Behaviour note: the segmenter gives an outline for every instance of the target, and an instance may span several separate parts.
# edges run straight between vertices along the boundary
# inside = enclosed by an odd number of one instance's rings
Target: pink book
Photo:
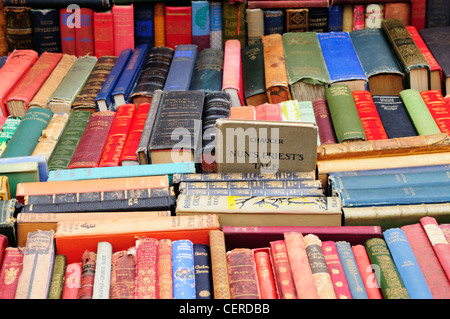
[[[266,103],[255,107],[255,119],[258,120],[283,121],[282,120],[281,106],[277,103],[273,104]]]
[[[233,103],[233,97],[238,98],[241,106],[245,105],[244,101],[243,92],[242,64],[241,55],[241,44],[239,40],[235,39],[225,41],[224,56],[223,77],[222,86],[222,90],[226,91],[232,95],[232,106],[239,106]]]
[[[448,243],[450,243],[450,224],[440,224],[439,226],[445,237]]]
[[[337,299],[352,299],[352,296],[349,287],[337,250],[336,246],[334,241],[325,241],[321,243],[323,252],[330,275],[336,295]]]
[[[383,299],[380,289],[377,283],[375,275],[371,266],[371,263],[368,256],[366,249],[362,244],[352,246],[352,250],[357,264],[358,269],[363,280],[366,291],[369,299]]]
[[[115,5],[114,3],[112,10],[113,19],[114,39],[114,55],[119,56],[122,51],[126,49],[130,49],[134,50],[135,45],[134,40],[134,13],[133,4],[127,5]]]
[[[21,248],[14,247],[7,247],[4,252],[4,257],[2,263],[0,274],[0,299],[14,299],[16,292],[19,278],[21,274],[23,267],[23,262],[24,254]]]
[[[62,292],[62,299],[78,299],[78,294],[80,287],[81,276],[82,270],[82,262],[74,262],[76,263],[71,263],[66,266],[63,289]]]
[[[259,289],[261,299],[278,299],[278,294],[276,285],[275,281],[275,277],[270,252],[270,248],[266,247],[267,248],[262,248],[254,249],[253,252],[255,263]]]
[[[158,281],[157,276],[158,254],[158,240],[153,238],[142,238],[136,241],[136,274],[135,295],[135,299],[158,299]]]
[[[287,253],[287,249],[284,241],[282,240],[270,242],[270,247],[271,251],[274,269],[276,282],[279,293],[280,299],[297,299],[296,289],[293,281],[293,277]]]

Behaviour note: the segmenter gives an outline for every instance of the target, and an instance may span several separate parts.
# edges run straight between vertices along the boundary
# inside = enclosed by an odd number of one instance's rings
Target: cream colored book
[[[33,151],[32,156],[39,155],[45,155],[47,162],[52,154],[54,149],[60,138],[68,122],[69,115],[65,113],[61,113],[57,114],[54,114],[47,127],[42,132],[42,134],[38,141],[38,143]]]

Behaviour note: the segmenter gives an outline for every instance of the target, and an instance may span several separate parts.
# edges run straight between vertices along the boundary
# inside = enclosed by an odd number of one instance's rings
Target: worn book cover
[[[52,154],[54,149],[60,138],[68,122],[69,115],[65,113],[58,113],[53,115],[48,125],[42,132],[42,134],[31,156],[36,156],[41,155],[45,156],[46,160],[48,161]]]

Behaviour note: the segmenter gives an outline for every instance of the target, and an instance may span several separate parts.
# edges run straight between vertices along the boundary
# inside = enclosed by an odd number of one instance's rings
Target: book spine
[[[352,93],[358,113],[362,123],[367,140],[372,140],[387,139],[388,137],[385,130],[377,110],[373,101],[372,96],[368,91],[353,91]]]
[[[133,161],[138,163],[138,159],[137,152],[138,147],[142,134],[149,111],[150,107],[150,103],[141,103],[136,111],[136,114],[130,128],[130,130],[125,142],[121,156],[119,162],[122,163],[125,161]]]
[[[65,9],[59,9],[60,17],[60,25],[61,47],[61,52],[65,54],[76,56],[76,46],[74,16]]]
[[[384,4],[372,3],[373,4],[368,4],[365,8],[365,28],[381,28],[381,23],[384,19],[384,12],[385,6]]]
[[[96,262],[96,253],[91,251],[85,250],[82,256],[82,270],[80,280],[80,287],[78,291],[78,299],[92,299],[93,295],[93,290],[95,274]]]
[[[78,295],[80,288],[82,268],[82,262],[75,262],[67,265],[65,272],[64,283],[62,294],[62,299],[78,299]]]
[[[359,4],[357,4],[353,6],[353,24],[352,22],[353,27],[353,31],[358,30],[365,29],[365,5]]]
[[[369,299],[382,299],[383,297],[380,290],[371,264],[365,247],[361,244],[351,246],[352,250],[358,269],[364,284],[365,288],[367,294]]]
[[[113,19],[114,37],[114,55],[119,56],[122,51],[126,49],[130,49],[134,50],[135,46],[134,39],[135,39],[134,32],[134,11],[133,4],[120,6],[114,4],[112,10]]]
[[[315,179],[315,173],[311,172],[288,172],[284,173],[277,173],[268,175],[256,173],[217,173],[195,174],[174,174],[173,179],[174,184],[178,184],[181,182],[187,182],[194,181],[198,182],[229,181],[250,181],[269,180],[284,181],[282,180],[291,181],[297,181],[301,180],[306,181]]]
[[[97,251],[95,272],[93,286],[93,292],[92,299],[109,299],[111,271],[112,247],[110,243],[106,242],[99,242],[97,246]]]
[[[333,4],[329,6],[328,11],[328,31],[331,32],[342,32],[343,30],[343,10],[344,6],[342,5],[333,5]]]
[[[124,250],[118,251],[112,254],[111,263],[111,275],[110,294],[109,299],[135,299],[135,289],[136,267],[136,260],[135,251],[131,249],[128,250]]]
[[[22,117],[16,116],[8,116],[0,131],[0,156],[1,156],[8,143],[19,125],[22,120]]]
[[[305,8],[295,9],[290,8],[285,10],[286,14],[286,32],[308,32],[309,30],[309,8]]]
[[[172,267],[173,269],[172,260],[172,241],[169,239],[162,239],[158,241],[157,261],[157,283],[158,289],[156,293],[159,299],[173,299],[173,286]]]
[[[313,101],[313,108],[316,122],[318,126],[318,131],[321,145],[324,144],[334,144],[338,142],[335,135],[330,113],[328,107],[327,103],[325,99],[317,99]]]
[[[281,34],[285,33],[285,12],[284,10],[268,9],[264,11],[264,35],[268,35],[276,33]]]
[[[278,299],[278,295],[275,280],[270,253],[270,249],[259,249],[254,251],[254,255],[256,271],[258,282],[260,297],[262,299]]]
[[[194,258],[195,279],[196,299],[213,299],[213,286],[211,268],[210,248],[209,245],[201,244],[193,244]]]
[[[95,56],[94,31],[94,10],[89,8],[80,8],[80,26],[75,28],[76,50],[76,56],[80,57],[88,55]]]
[[[67,124],[69,116],[63,112],[58,114],[54,114],[47,127],[42,131],[42,135],[39,139],[37,144],[31,156],[44,156],[47,161],[51,156],[57,143],[59,141],[63,131]]]
[[[148,44],[150,48],[155,46],[154,27],[154,4],[150,3],[134,3],[134,14],[135,40],[135,44],[138,45],[144,43]]]
[[[209,236],[211,259],[211,264],[213,283],[214,283],[213,288],[214,293],[213,294],[215,299],[231,299],[229,282],[228,275],[227,262],[225,242],[224,233],[219,230],[212,230],[209,232]]]
[[[197,46],[199,52],[206,48],[210,48],[210,6],[209,1],[203,1],[198,0],[194,1],[191,1],[191,16],[192,32],[191,43]]]
[[[24,252],[19,248],[11,247],[7,247],[4,252],[4,254],[0,274],[0,299],[14,299],[16,292],[19,278],[21,274],[23,268],[23,264]]]
[[[233,98],[232,100],[232,106],[238,106],[245,105],[243,98],[243,89],[242,66],[241,45],[239,41],[235,39],[230,39],[225,42],[224,57],[223,77],[222,82],[222,90],[226,91],[227,89],[235,90],[239,99],[235,103]]]
[[[257,43],[261,43],[261,37],[264,36],[264,13],[262,9],[246,9],[247,23],[247,37],[248,37],[247,41],[248,45],[256,44]]]
[[[246,10],[247,6],[247,0],[243,0],[245,1],[235,3],[225,2],[222,3],[222,38],[224,47],[227,41],[231,39],[235,39],[239,41],[242,47],[246,47],[247,45]]]
[[[440,0],[430,0],[426,2],[426,21],[425,28],[442,27],[446,27],[450,25],[450,7],[448,1]]]
[[[38,52],[39,55],[45,52],[61,52],[62,48],[61,47],[60,24],[59,17],[59,10],[55,8],[49,9],[31,9],[31,17],[33,32],[33,40],[34,50]]]
[[[259,289],[254,258],[251,249],[242,248],[238,248],[227,253],[227,260],[229,281],[230,287],[231,299],[259,299]]]
[[[328,32],[329,24],[329,13],[328,8],[319,8],[311,7],[313,8],[309,8],[308,17],[308,31],[313,32],[321,33]]]
[[[212,1],[210,3],[210,17],[211,15],[210,24],[211,22],[210,29],[210,47],[216,49],[223,50],[222,29],[222,2]]]
[[[98,59],[103,56],[114,56],[114,38],[113,19],[111,11],[105,12],[100,12],[94,11],[93,15],[94,19],[93,21],[94,29],[94,45],[95,55]]]
[[[165,6],[165,45],[170,48],[175,49],[179,45],[188,44],[192,43],[192,11],[191,6],[177,7]],[[183,28],[179,28],[179,25],[183,25]]]
[[[286,245],[284,240],[278,240],[270,242],[271,255],[273,263],[275,278],[280,299],[297,299],[297,296],[295,284],[293,280],[292,270],[290,264]]]
[[[439,128],[441,132],[449,134],[450,130],[450,123],[449,119],[450,115],[450,106],[446,102],[440,90],[429,90],[427,91],[421,91],[420,94],[427,107]]]
[[[165,6],[164,2],[156,2],[154,5],[154,36],[155,46],[158,47],[165,47]]]
[[[322,248],[323,252],[327,265],[333,285],[337,299],[353,299],[346,276],[343,266],[344,260],[342,263],[336,247],[336,243],[333,241],[322,241]]]
[[[195,276],[193,248],[193,243],[189,240],[177,240],[172,243],[172,255],[173,289],[173,299],[196,299],[195,286]]]
[[[67,264],[65,255],[56,255],[54,261],[53,269],[50,286],[48,297],[48,299],[62,299],[62,291],[64,279],[66,264]]]
[[[385,299],[411,299],[400,276],[384,239],[380,238],[366,240],[365,246],[371,263],[378,267],[377,278],[381,291]]]
[[[424,0],[411,0],[411,24],[416,27],[417,31],[425,28],[426,18],[426,1]]]
[[[5,57],[8,55],[8,45],[6,35],[6,26],[5,13],[3,1],[0,5],[0,26],[2,30],[2,32],[0,32],[0,56]],[[6,59],[7,58],[3,58],[3,63]]]
[[[164,91],[185,91],[189,90],[190,85],[196,62],[198,54],[198,50],[196,45],[186,44],[188,45],[177,45],[173,57],[167,76],[164,86]]]
[[[5,23],[6,28],[5,29],[6,37],[8,44],[9,51],[27,49],[33,49],[33,36],[31,16],[31,7],[11,6],[4,6],[4,13],[6,24]]]
[[[158,299],[158,272],[161,271],[158,267],[158,252],[159,248],[157,239],[151,238],[141,238],[136,241],[136,270],[135,299]]]

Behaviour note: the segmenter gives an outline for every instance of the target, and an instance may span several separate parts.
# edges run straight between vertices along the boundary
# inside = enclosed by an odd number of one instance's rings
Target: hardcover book
[[[112,247],[110,243],[106,242],[99,242],[97,248],[97,252],[94,279],[93,286],[93,290],[92,299],[109,299],[110,295],[111,273]]]
[[[37,162],[24,162],[22,163],[18,163],[4,164],[0,165],[0,174],[7,177],[11,196],[14,198],[16,194],[16,190],[18,183],[39,182],[39,170]]]
[[[113,18],[111,10],[107,10],[102,12],[94,11],[93,15],[94,33],[94,40],[95,55],[98,59],[103,56],[115,56],[114,47],[114,33]]]
[[[175,49],[179,45],[189,44],[192,43],[192,10],[191,6],[165,6],[165,46]]]
[[[3,152],[14,133],[17,128],[22,120],[22,117],[10,116],[8,116],[0,131],[0,157]]]
[[[329,18],[329,12],[328,8],[318,7],[312,7],[308,9],[308,31],[315,32],[319,33],[328,32]]]
[[[296,287],[294,281],[292,270],[289,260],[287,246],[284,240],[280,240],[276,241],[273,241],[269,243],[276,284],[277,284],[279,297],[281,299],[297,299]]]
[[[336,144],[337,142],[328,106],[326,99],[317,99],[313,101],[313,109],[315,117],[316,122],[318,127],[318,132],[321,145],[326,144]]]
[[[261,299],[278,299],[278,294],[275,281],[272,265],[270,253],[270,249],[266,247],[267,248],[262,248],[253,250],[256,267],[258,281]]]
[[[224,64],[224,51],[219,49],[210,48],[206,48],[198,53],[198,57],[196,61],[190,85],[190,90],[205,90],[206,92],[217,91],[221,91],[222,89],[223,70]]]
[[[231,101],[232,107],[245,105],[244,98],[243,85],[242,68],[241,43],[236,39],[230,39],[225,42],[224,55],[224,65],[222,85],[222,90],[230,94]]]
[[[227,253],[227,257],[228,273],[231,299],[260,299],[259,289],[255,262],[252,250],[245,248],[238,249],[234,249],[228,252]]]
[[[159,245],[159,241],[154,238],[141,238],[136,240],[136,272],[135,295],[135,299],[159,299],[158,271],[165,271],[162,269],[158,269],[159,255],[158,257]]]
[[[67,8],[59,8],[60,21],[60,25],[61,47],[61,53],[76,56],[76,50],[75,27],[75,16],[73,15],[71,10],[67,10]]]
[[[62,295],[62,291],[63,285],[66,266],[66,259],[64,255],[55,255],[54,263],[51,278],[50,288],[49,290],[48,299],[61,299]]]
[[[448,1],[442,0],[430,0],[426,1],[425,28],[446,27],[450,25],[450,6]]]
[[[191,5],[192,33],[192,44],[197,45],[199,52],[206,48],[210,48],[210,6],[209,1],[201,0],[197,0],[195,1],[191,1]]]
[[[360,275],[363,280],[364,286],[369,299],[383,299],[381,292],[378,285],[374,271],[369,259],[366,248],[363,244],[358,244],[356,245],[352,245],[352,251],[354,255]]]
[[[372,140],[387,139],[388,137],[385,130],[382,122],[380,118],[374,102],[372,96],[369,91],[362,90],[364,91],[353,91],[352,93],[355,104],[356,107],[363,126],[367,141],[368,140]]]
[[[154,5],[154,34],[155,46],[165,46],[165,3],[163,2],[156,2]]]
[[[172,263],[173,285],[173,299],[196,299],[195,284],[194,253],[192,240],[175,240],[172,244]]]
[[[280,9],[276,9],[270,10],[272,9],[266,9],[268,10],[263,10],[264,12],[264,35],[268,35],[270,34],[277,33],[281,34],[285,33],[285,11]]]
[[[286,14],[286,32],[306,32],[310,31],[309,28],[309,8],[289,8],[285,10]]]
[[[223,50],[222,31],[222,3],[218,1],[211,1],[210,4],[210,47],[213,48]]]
[[[75,37],[76,45],[75,43],[76,51],[76,57],[95,56],[94,28],[94,10],[89,8],[85,8],[80,8],[79,15],[79,25],[75,26]]]
[[[31,18],[33,33],[33,41],[34,49],[40,55],[45,52],[61,52],[62,49],[61,46],[60,23],[59,10],[55,8],[41,9],[37,9],[33,8],[31,11]]]
[[[155,33],[154,16],[154,3],[142,3],[134,2],[134,24],[135,32],[134,30],[135,41],[135,45],[146,43],[151,47],[155,47],[155,38],[154,31]]]
[[[420,92],[420,94],[427,107],[439,128],[441,132],[449,134],[450,130],[450,121],[449,123],[450,117],[450,105],[446,103],[446,102],[440,90],[429,90]]]
[[[129,3],[131,4],[121,5],[113,4],[112,9],[113,22],[114,36],[113,40],[114,46],[114,55],[119,56],[123,50],[129,49],[134,50],[135,48],[134,21],[134,12],[133,3]]]
[[[247,37],[246,16],[247,0],[243,0],[245,1],[233,3],[228,1],[222,2],[222,37],[224,47],[227,40],[235,39],[239,41],[242,47],[247,47]]]
[[[136,268],[136,264],[135,251],[134,247],[124,250],[117,250],[112,254],[111,261],[111,265],[110,292],[109,299],[135,299],[135,288]]]
[[[197,59],[198,51],[197,45],[189,44],[181,44],[176,46],[170,66],[168,71],[166,80],[164,84],[163,91],[185,91],[189,90],[189,89]]]
[[[346,274],[343,267],[347,266],[344,258],[341,259],[336,246],[338,242],[330,241],[322,241],[322,249],[330,275],[336,295],[337,299],[357,299],[352,297],[349,285],[349,281],[354,280],[355,276],[354,276],[356,268],[352,262],[348,263],[352,266],[350,276],[347,281]],[[356,288],[360,288],[357,285]],[[363,289],[359,289],[360,291]]]
[[[93,291],[93,285],[95,277],[96,255],[95,251],[84,250],[84,251],[78,255],[76,261],[80,260],[80,255],[82,262],[82,270],[80,278],[80,288],[78,291],[78,295],[77,299],[92,299]]]
[[[5,27],[4,28],[8,45],[9,51],[10,52],[14,50],[33,50],[33,34],[31,16],[31,8],[24,6],[4,6]]]
[[[210,245],[200,244],[193,243],[193,247],[194,255],[195,277],[196,299],[213,299],[213,290],[212,273],[211,264]]]
[[[245,105],[250,106],[257,106],[268,102],[268,98],[266,93],[264,63],[264,49],[262,43],[256,43],[258,44],[249,45],[242,49],[241,55],[242,63],[243,88],[244,92]]]
[[[22,271],[23,266],[24,250],[18,247],[5,247],[4,253],[0,275],[0,299],[14,299],[17,287],[18,281]]]
[[[80,284],[82,268],[82,262],[75,262],[67,265],[66,267],[64,279],[64,284],[61,299],[78,299],[78,293],[80,288]]]
[[[247,25],[247,29],[248,45],[256,44],[261,42],[261,36],[264,36],[264,13],[262,9],[256,8],[258,9],[246,9]]]
[[[62,134],[68,122],[69,115],[65,113],[61,113],[57,114],[53,114],[53,115],[47,127],[42,131],[42,135],[39,139],[37,144],[31,156],[44,156],[47,162],[52,154],[56,145],[59,141]]]

